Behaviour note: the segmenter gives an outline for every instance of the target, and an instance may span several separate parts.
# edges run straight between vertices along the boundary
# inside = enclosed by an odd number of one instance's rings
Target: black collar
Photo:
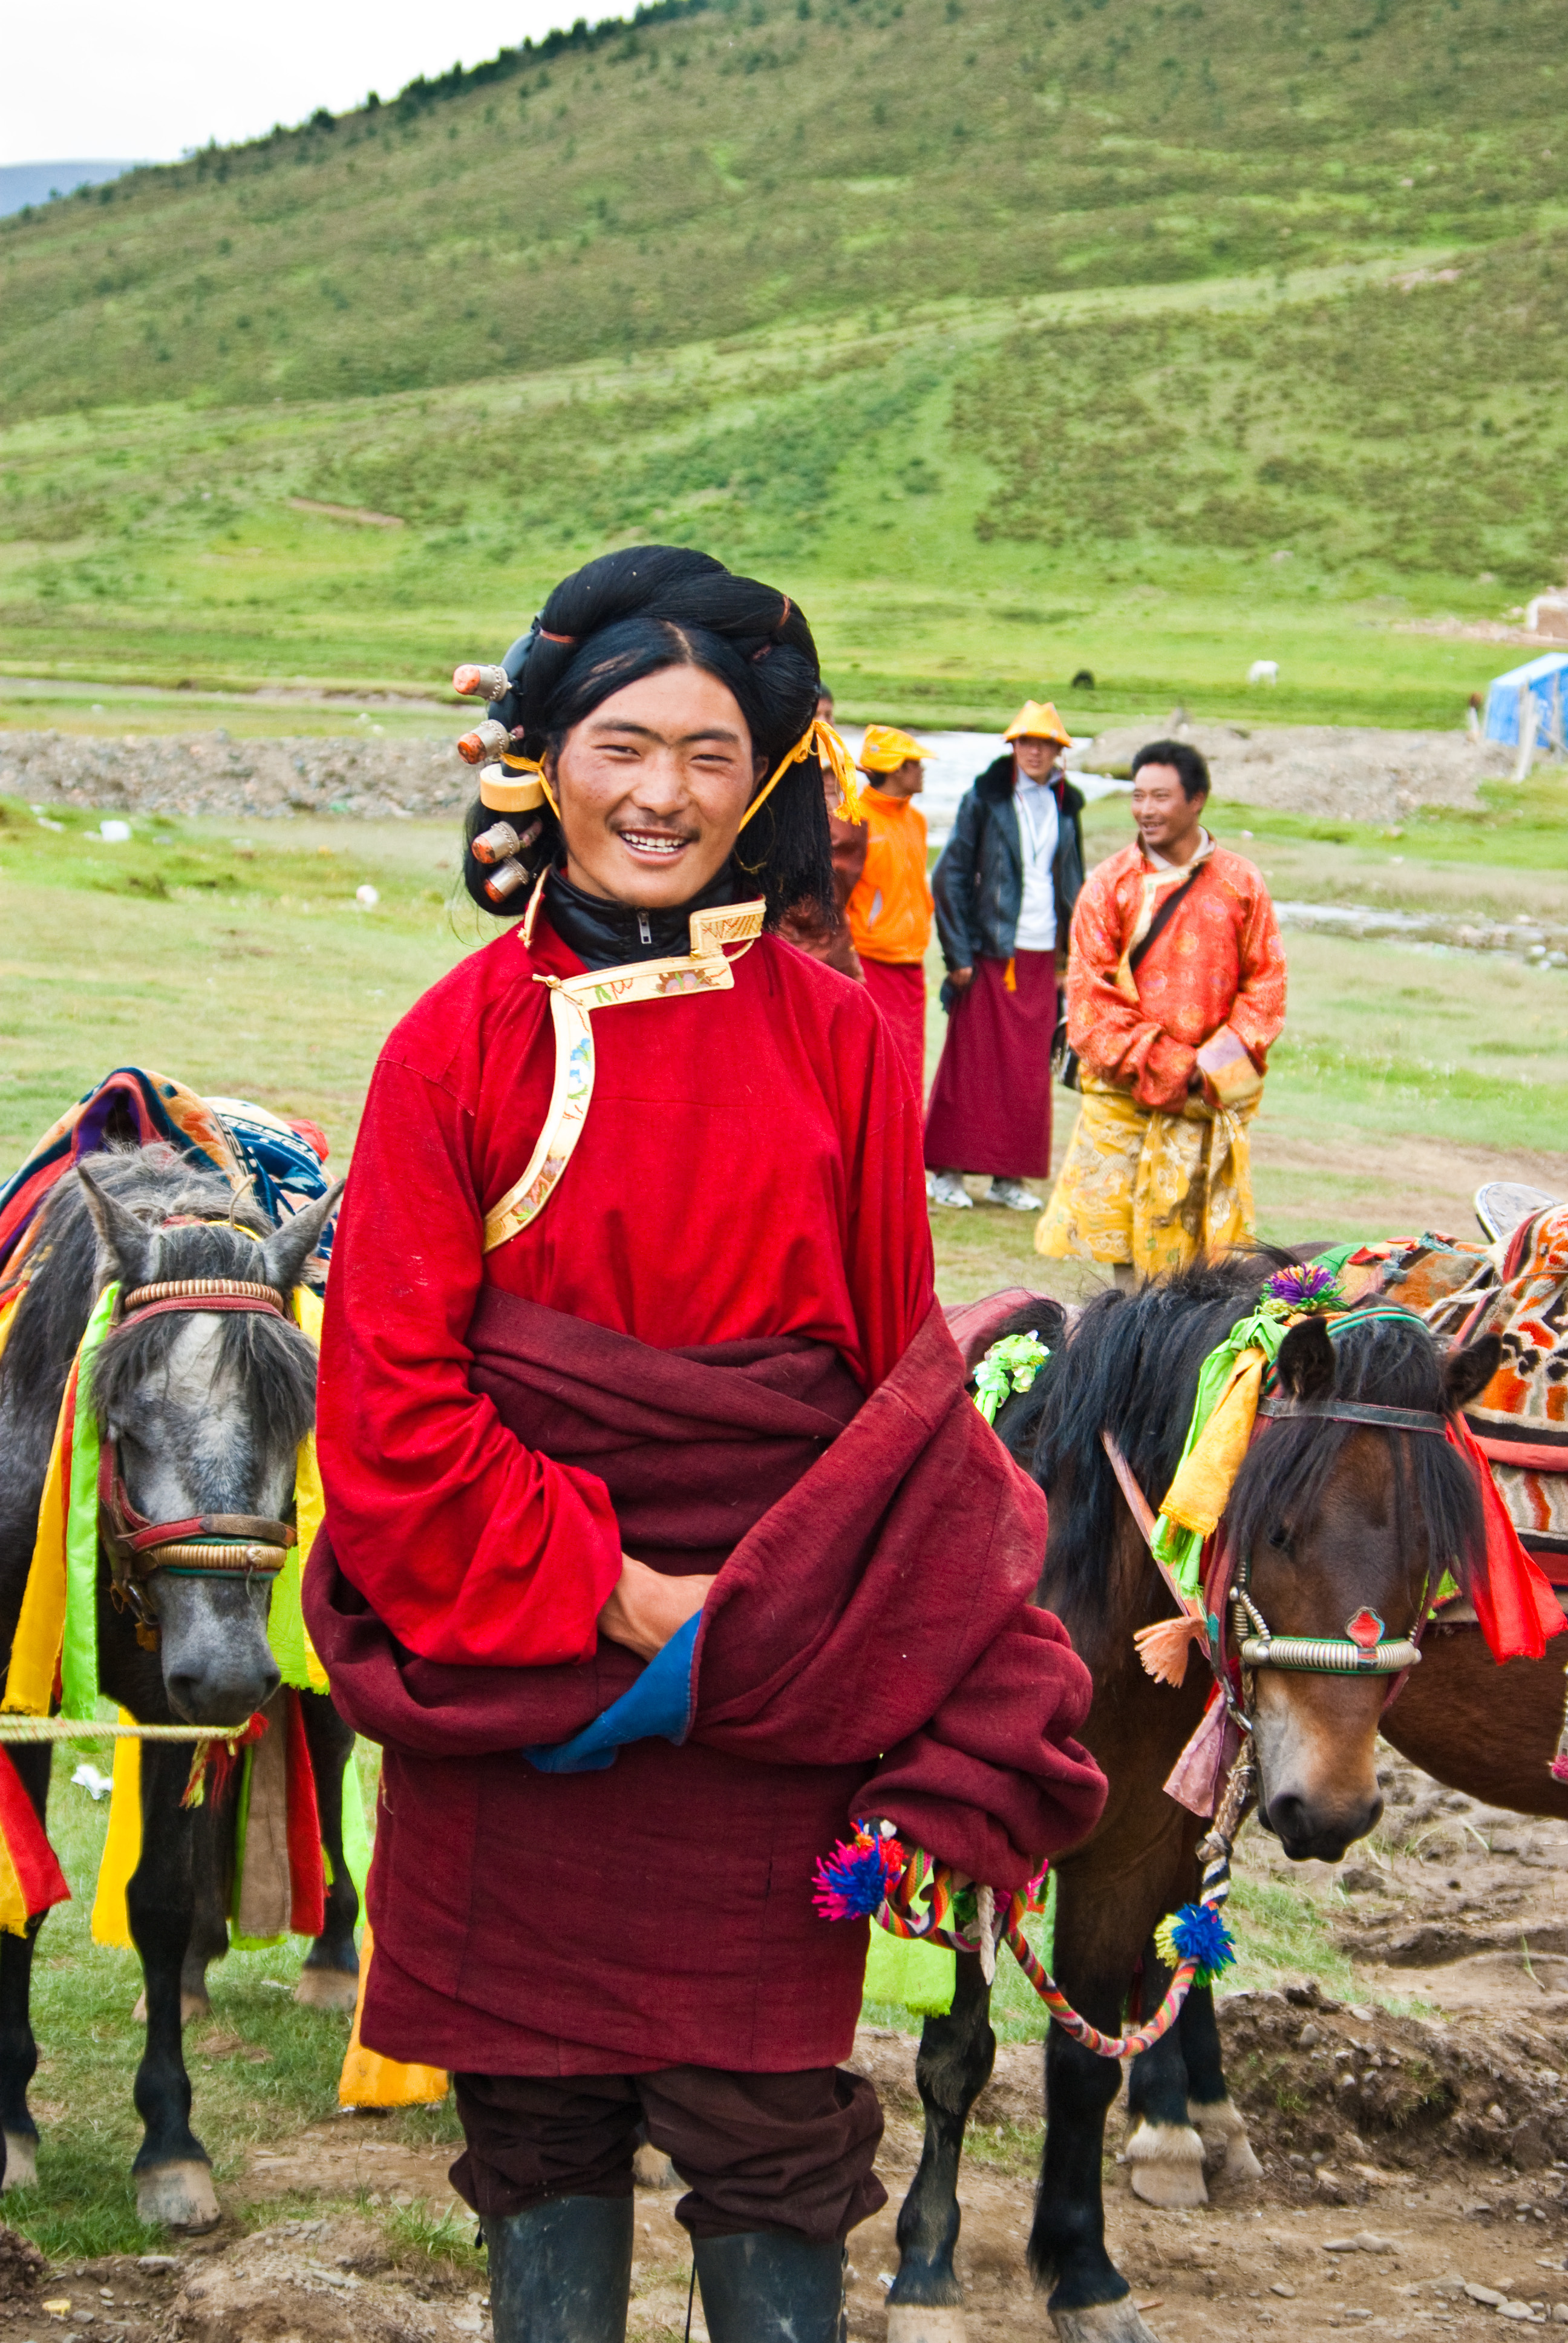
[[[553,866],[545,886],[545,908],[557,934],[590,970],[688,953],[689,950],[689,918],[693,912],[739,900],[735,868],[731,862],[702,891],[680,906],[644,911],[620,902],[588,895]]]

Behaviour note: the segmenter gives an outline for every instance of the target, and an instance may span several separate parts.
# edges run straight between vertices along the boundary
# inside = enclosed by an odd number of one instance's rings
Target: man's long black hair
[[[731,573],[710,556],[682,547],[648,546],[611,553],[588,563],[556,586],[531,629],[506,657],[512,689],[490,712],[509,728],[524,727],[526,754],[539,759],[613,693],[671,666],[693,665],[714,676],[733,693],[769,773],[808,729],[821,686],[816,646],[802,612],[779,589]],[[787,772],[738,843],[736,857],[743,880],[765,897],[769,926],[794,905],[809,901],[830,913],[835,903],[823,777],[811,754]],[[559,856],[560,825],[546,805],[539,836],[522,857],[531,877]],[[524,899],[516,894],[498,907],[484,893],[484,870],[466,850],[464,881],[477,905],[498,917],[515,919]],[[466,846],[497,817],[476,800],[465,821]]]

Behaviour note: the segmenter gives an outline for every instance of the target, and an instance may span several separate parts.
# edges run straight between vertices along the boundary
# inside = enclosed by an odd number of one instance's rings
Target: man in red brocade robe
[[[342,1710],[387,1749],[369,1905],[377,1941],[361,2027],[371,2049],[453,2068],[467,2146],[453,2178],[483,2219],[497,2343],[618,2343],[626,2324],[638,2126],[676,2161],[712,2343],[830,2343],[839,2333],[844,2236],[884,2199],[871,2169],[881,2122],[870,2086],[840,2069],[858,2015],[866,1927],[823,1921],[811,1904],[814,1865],[854,1816],[886,1818],[940,1859],[1009,1892],[1095,1820],[1104,1784],[1074,1740],[1090,1686],[1058,1624],[1029,1603],[1044,1545],[1044,1502],[977,1415],[933,1292],[918,1112],[869,996],[770,932],[790,903],[831,898],[822,762],[848,759],[814,717],[815,647],[789,600],[685,549],[645,548],[604,558],[564,582],[512,654],[495,715],[518,750],[487,771],[467,834],[528,873],[528,917],[437,983],[389,1037],[371,1085],[336,1249],[322,1362],[319,1438],[328,1518],[311,1556],[306,1609]],[[543,798],[502,840],[490,810]],[[487,870],[469,850],[469,890],[485,904]]]

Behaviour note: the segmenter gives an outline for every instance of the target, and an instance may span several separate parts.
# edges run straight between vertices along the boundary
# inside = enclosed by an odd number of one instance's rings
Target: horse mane
[[[1467,1594],[1484,1560],[1484,1523],[1481,1495],[1468,1462],[1454,1447],[1427,1433],[1405,1433],[1388,1439],[1393,1480],[1393,1528],[1397,1549],[1415,1579],[1430,1574],[1433,1589],[1446,1567]],[[1250,1451],[1235,1481],[1226,1523],[1238,1556],[1247,1554],[1261,1536],[1282,1544],[1288,1526],[1311,1521],[1350,1441],[1365,1428],[1332,1420],[1282,1418]],[[1452,1405],[1443,1385],[1442,1354],[1431,1330],[1418,1318],[1392,1319],[1382,1313],[1387,1304],[1368,1303],[1364,1312],[1352,1312],[1332,1323],[1335,1397],[1445,1414]]]
[[[1111,1432],[1156,1510],[1175,1473],[1189,1426],[1201,1363],[1236,1321],[1254,1308],[1263,1285],[1284,1258],[1260,1248],[1200,1264],[1130,1293],[1105,1291],[1082,1309],[1030,1392],[1010,1397],[998,1412],[995,1428],[1010,1453],[1051,1497],[1047,1566],[1052,1608],[1085,1624],[1103,1617],[1109,1598],[1109,1575],[1122,1501],[1100,1435]],[[1025,1310],[1003,1332],[1023,1332],[1032,1314]]]
[[[1156,1511],[1180,1463],[1203,1361],[1240,1317],[1251,1312],[1282,1256],[1261,1247],[1147,1284],[1136,1293],[1103,1292],[1082,1310],[1029,1393],[1011,1395],[999,1411],[995,1428],[1010,1453],[1052,1498],[1047,1560],[1050,1604],[1080,1634],[1103,1621],[1112,1599],[1111,1564],[1124,1506],[1100,1434],[1111,1432]],[[1483,1554],[1484,1529],[1480,1496],[1468,1464],[1456,1450],[1423,1433],[1391,1440],[1395,1538],[1414,1576],[1451,1570],[1467,1592]],[[1283,1418],[1248,1452],[1225,1517],[1238,1555],[1289,1521],[1302,1524],[1313,1515],[1351,1439],[1365,1428],[1327,1420]],[[1448,1412],[1439,1346],[1419,1318],[1390,1319],[1371,1306],[1333,1322],[1336,1396],[1441,1413]],[[1000,1331],[1023,1332],[1036,1313],[1025,1309]]]

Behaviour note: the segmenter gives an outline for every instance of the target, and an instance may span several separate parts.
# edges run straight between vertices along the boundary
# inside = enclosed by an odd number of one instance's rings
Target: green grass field
[[[0,668],[35,679],[189,686],[438,687],[457,659],[503,649],[565,568],[608,544],[673,538],[779,579],[809,613],[846,714],[988,723],[1045,688],[1088,729],[1115,716],[1241,712],[1252,658],[1281,660],[1271,719],[1446,726],[1514,651],[1402,628],[1445,614],[1495,620],[1560,573],[1568,226],[1550,132],[1554,20],[1543,0],[1338,0],[1261,12],[1241,0],[719,0],[518,53],[356,114],[127,179],[0,224]]]
[[[428,822],[137,820],[130,845],[106,845],[88,812],[59,808],[57,831],[5,799],[0,839],[0,1173],[10,1171],[65,1104],[124,1060],[155,1066],[204,1090],[245,1094],[321,1121],[340,1161],[348,1151],[378,1041],[418,993],[491,930],[458,892],[455,837]],[[1568,1192],[1568,970],[1527,967],[1513,956],[1290,932],[1291,1011],[1254,1137],[1261,1231],[1282,1241],[1397,1232],[1416,1224],[1469,1229],[1469,1193],[1485,1173],[1519,1162]],[[1259,861],[1280,897],[1563,919],[1568,910],[1562,780],[1543,775],[1525,791],[1496,784],[1478,814],[1430,809],[1392,836],[1378,827],[1216,805],[1219,833]],[[942,1292],[951,1301],[1037,1276],[1028,1221],[981,1209],[936,1216]],[[1127,831],[1126,800],[1110,797],[1089,809],[1091,858],[1111,851]],[[933,1066],[943,1023],[931,988],[928,1060]],[[1058,1155],[1071,1124],[1072,1099],[1058,1093]],[[353,899],[364,880],[379,890],[379,905],[367,912]]]

